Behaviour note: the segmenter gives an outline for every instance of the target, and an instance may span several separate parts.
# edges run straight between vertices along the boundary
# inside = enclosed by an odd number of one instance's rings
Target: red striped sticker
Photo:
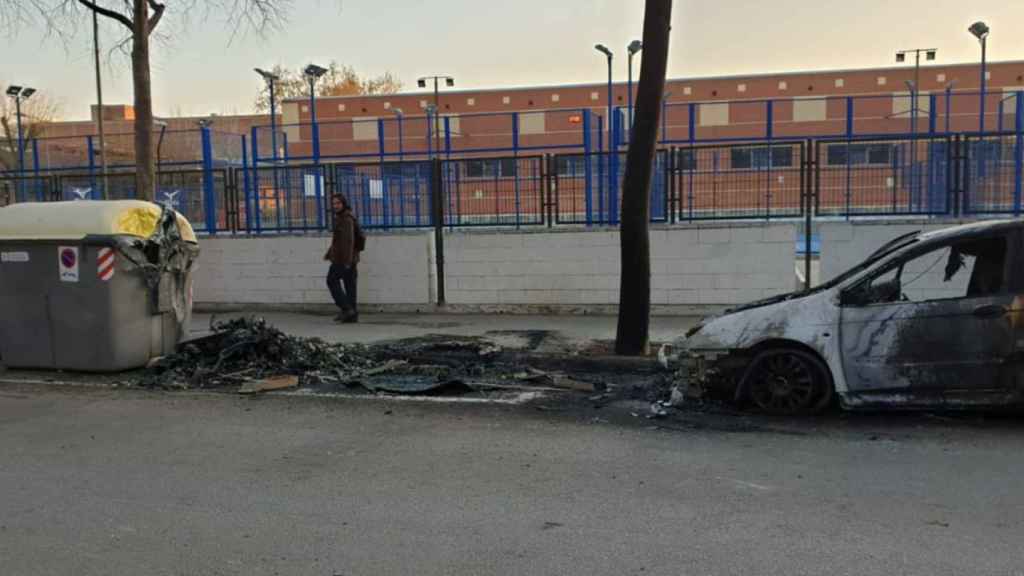
[[[100,280],[106,282],[112,279],[114,275],[116,259],[113,249],[109,248],[101,248],[98,255],[97,264],[98,276]]]

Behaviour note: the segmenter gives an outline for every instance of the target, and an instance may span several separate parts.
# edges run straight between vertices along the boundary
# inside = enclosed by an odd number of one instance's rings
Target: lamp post
[[[318,79],[328,72],[328,69],[312,64],[310,64],[303,70],[309,84],[310,100],[310,111],[312,131],[314,162],[319,163],[320,151],[319,132],[316,120],[316,111],[315,107],[316,103],[315,86]]]
[[[97,117],[96,119],[98,131],[100,154],[101,171],[103,187],[103,191],[101,198],[106,199],[109,187],[105,141],[105,132],[103,108],[102,77],[101,75],[98,12],[94,10],[92,11],[94,44],[94,61],[97,97]]]
[[[278,150],[276,138],[277,134],[276,123],[276,95],[275,90],[276,86],[276,82],[280,80],[279,75],[254,67],[254,71],[260,75],[267,82],[269,93],[269,103],[271,119],[271,128],[272,158],[275,164],[277,160]]]
[[[449,76],[439,75],[422,77],[417,80],[417,84],[419,88],[427,88],[427,80],[433,80],[433,86],[434,102],[433,106],[434,110],[433,117],[435,146],[434,147],[435,155],[439,156],[440,148],[440,118],[439,95],[439,84],[442,79],[447,87],[454,87],[454,79]]]
[[[921,53],[924,53],[927,61],[935,61],[937,50],[933,48],[913,48],[915,49],[903,50],[896,53],[896,60],[899,64],[905,62],[907,55],[912,53],[915,57],[915,66],[914,79],[911,88],[912,105],[910,110],[914,129],[916,133],[917,115],[919,108],[920,70]]]
[[[980,91],[980,107],[979,132],[983,133],[985,129],[985,105],[987,76],[986,71],[986,62],[987,38],[990,33],[990,28],[983,21],[978,21],[971,25],[968,30],[973,35],[978,39],[981,45]]]
[[[24,137],[22,120],[21,103],[30,97],[37,91],[33,88],[10,85],[6,92],[8,96],[14,99],[16,108],[17,139],[18,149],[18,169],[19,173],[24,173]]]
[[[627,46],[628,62],[627,107],[628,111],[630,142],[632,138],[633,114],[633,99],[632,76],[632,63],[634,55],[642,50],[643,45],[641,41],[635,39]]]
[[[608,132],[607,136],[608,140],[609,159],[608,182],[608,192],[611,196],[615,187],[615,176],[611,166],[616,156],[617,150],[617,146],[612,139],[612,127],[614,122],[613,81],[613,54],[611,50],[602,44],[596,44],[595,49],[606,56],[607,62],[608,77],[607,82],[608,122],[607,128]]]
[[[396,117],[398,132],[398,141],[399,161],[400,163],[404,161],[403,134],[403,119],[404,113],[401,108],[395,108],[392,110]]]

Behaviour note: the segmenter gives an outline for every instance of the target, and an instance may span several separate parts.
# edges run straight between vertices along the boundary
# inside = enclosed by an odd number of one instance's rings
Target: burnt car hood
[[[769,340],[782,339],[796,341],[818,349],[823,330],[837,322],[833,290],[816,292],[786,294],[752,303],[727,311],[721,315],[705,319],[678,344],[681,349],[693,352],[704,350],[723,351],[752,347]]]

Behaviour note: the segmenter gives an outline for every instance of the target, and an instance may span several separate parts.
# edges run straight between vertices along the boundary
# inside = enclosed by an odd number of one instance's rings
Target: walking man
[[[334,214],[334,222],[332,242],[324,259],[331,262],[326,281],[333,300],[341,311],[334,320],[345,323],[358,323],[357,296],[357,267],[360,257],[360,253],[365,246],[365,238],[347,200],[343,195],[337,194],[332,197],[332,210]]]

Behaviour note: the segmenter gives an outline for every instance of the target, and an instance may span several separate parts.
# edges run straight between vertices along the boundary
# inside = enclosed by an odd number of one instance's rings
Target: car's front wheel
[[[826,366],[814,354],[796,349],[773,349],[762,352],[755,357],[747,373],[746,397],[759,409],[772,414],[787,415],[805,415],[819,413],[831,402],[833,393],[830,375]]]

